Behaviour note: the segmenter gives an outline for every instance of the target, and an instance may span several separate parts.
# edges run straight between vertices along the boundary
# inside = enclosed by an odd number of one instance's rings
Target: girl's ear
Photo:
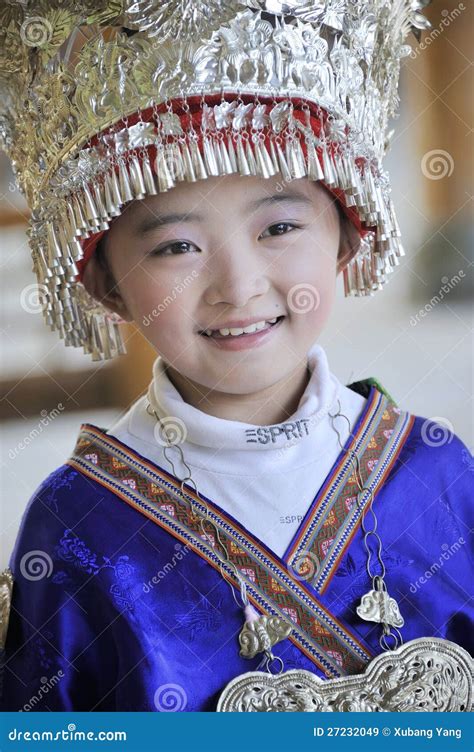
[[[133,321],[133,317],[129,311],[116,283],[110,271],[106,269],[98,261],[95,255],[92,255],[85,268],[82,280],[83,285],[89,294],[111,311],[117,314],[126,321]]]
[[[356,254],[359,248],[360,242],[360,236],[358,230],[348,218],[346,215],[341,212],[341,221],[340,225],[341,229],[340,234],[340,240],[337,265],[337,274],[343,271],[343,270]]]

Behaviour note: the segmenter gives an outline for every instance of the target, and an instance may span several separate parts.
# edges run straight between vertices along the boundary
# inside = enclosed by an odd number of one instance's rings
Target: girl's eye
[[[154,249],[150,254],[151,256],[180,255],[187,253],[189,248],[196,248],[195,245],[186,241],[179,241]]]
[[[263,233],[262,233],[261,237],[271,237],[278,236],[286,234],[293,229],[300,229],[298,225],[286,222],[281,222],[272,225]]]

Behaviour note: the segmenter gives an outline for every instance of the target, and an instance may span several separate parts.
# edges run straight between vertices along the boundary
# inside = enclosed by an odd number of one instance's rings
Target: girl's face
[[[308,352],[326,323],[334,301],[340,237],[339,215],[334,200],[323,186],[305,179],[297,179],[284,184],[276,177],[267,180],[255,177],[225,176],[194,183],[181,183],[168,192],[131,203],[112,225],[107,235],[106,258],[117,287],[104,301],[136,325],[168,365],[168,370],[195,384],[230,394],[244,394],[266,389],[305,366]],[[244,326],[252,322],[266,322],[276,318],[278,322],[258,334],[222,337],[205,335],[204,331]]]

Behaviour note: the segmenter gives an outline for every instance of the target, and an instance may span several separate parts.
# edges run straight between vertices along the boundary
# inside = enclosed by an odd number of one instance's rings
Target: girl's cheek
[[[158,304],[166,299],[167,295],[167,288],[162,282],[159,284],[155,281],[147,273],[139,272],[141,273],[133,276],[130,285],[130,293],[135,307],[141,311],[147,308],[156,308]]]

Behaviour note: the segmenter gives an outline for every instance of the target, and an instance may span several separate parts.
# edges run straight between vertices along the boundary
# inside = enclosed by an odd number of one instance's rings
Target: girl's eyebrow
[[[308,205],[313,205],[313,201],[309,197],[302,193],[296,191],[292,193],[278,193],[255,200],[247,205],[247,210],[254,211],[268,204],[272,204],[282,202],[302,203]]]
[[[154,215],[146,218],[136,225],[135,232],[140,235],[143,236],[160,227],[181,222],[200,222],[204,221],[204,216],[189,212],[187,213],[172,213],[164,215]]]
[[[187,213],[171,213],[163,215],[153,215],[144,219],[136,225],[135,230],[138,235],[144,236],[156,229],[164,226],[181,222],[203,222],[205,218],[201,215],[189,212]],[[312,199],[301,193],[295,192],[293,193],[279,193],[260,198],[248,204],[246,208],[250,212],[255,211],[263,206],[270,204],[288,202],[312,205]]]

